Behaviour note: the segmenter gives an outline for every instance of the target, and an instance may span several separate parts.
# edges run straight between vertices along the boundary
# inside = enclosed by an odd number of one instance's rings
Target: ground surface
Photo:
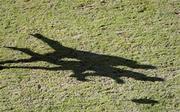
[[[180,112],[180,41],[179,32],[180,2],[177,0],[87,0],[0,0],[0,86],[0,111],[14,112],[44,111],[64,111],[73,112],[77,111],[98,112],[154,112]],[[19,59],[31,58],[32,57],[18,48],[25,48],[30,51],[36,52],[32,55],[39,61],[26,62]],[[54,40],[51,44],[38,39],[30,34],[38,33],[46,37],[50,40]],[[58,58],[58,53],[67,54],[62,58]],[[66,47],[61,46],[57,53],[57,49],[52,49],[51,47],[57,48],[61,44]],[[138,68],[132,67],[139,64],[144,65]],[[34,56],[35,53],[42,54],[42,56]],[[146,69],[145,65],[150,65]],[[115,76],[120,72],[120,76]],[[118,63],[119,59],[123,62]],[[5,48],[7,47],[15,47],[13,48]],[[68,50],[73,51],[67,53]],[[128,64],[127,58],[130,60]],[[134,63],[136,60],[138,64]]]

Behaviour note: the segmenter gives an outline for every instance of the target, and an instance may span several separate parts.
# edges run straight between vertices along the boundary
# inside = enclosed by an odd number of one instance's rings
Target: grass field
[[[89,112],[180,112],[180,31],[180,1],[176,0],[0,0],[0,111],[3,112]]]

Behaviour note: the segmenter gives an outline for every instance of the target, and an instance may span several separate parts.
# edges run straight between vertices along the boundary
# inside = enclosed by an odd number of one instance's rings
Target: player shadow
[[[42,41],[51,47],[54,51],[49,53],[41,54],[35,52],[27,48],[7,47],[5,47],[16,51],[20,51],[32,57],[25,59],[10,60],[2,61],[0,63],[1,64],[0,69],[18,68],[29,69],[39,69],[55,71],[60,70],[72,70],[74,75],[70,75],[80,81],[88,81],[86,77],[91,76],[98,76],[109,77],[113,79],[118,83],[124,83],[124,81],[119,77],[126,77],[136,79],[134,80],[149,81],[153,82],[156,81],[164,81],[164,79],[157,77],[153,77],[147,76],[143,73],[135,72],[131,70],[127,70],[116,68],[119,66],[126,66],[135,69],[156,69],[156,67],[151,65],[139,64],[135,61],[128,59],[127,59],[120,57],[106,55],[93,53],[90,52],[77,50],[72,48],[66,47],[62,45],[57,41],[55,41],[44,36],[40,34],[30,34],[34,37]],[[54,67],[50,67],[34,66],[6,66],[2,64],[13,63],[25,63],[36,62],[39,61],[44,61],[58,66]],[[69,59],[67,60],[64,59]]]

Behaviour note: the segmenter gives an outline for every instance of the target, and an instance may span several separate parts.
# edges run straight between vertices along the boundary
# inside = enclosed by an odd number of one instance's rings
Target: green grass
[[[140,72],[152,77],[160,77],[166,80],[163,82],[154,82],[138,81],[131,78],[121,77],[125,82],[124,84],[118,84],[112,79],[107,77],[95,76],[86,77],[91,81],[85,82],[79,81],[75,78],[69,76],[74,73],[70,70],[62,70],[54,71],[13,68],[0,70],[0,111],[14,112],[39,111],[45,112],[47,111],[58,112],[62,111],[75,112],[81,111],[96,112],[132,112],[180,112],[180,38],[179,33],[180,29],[179,18],[180,2],[176,0],[101,0],[75,0],[0,0],[0,61],[22,59],[30,57],[23,53],[4,48],[6,46],[28,48],[35,52],[42,54],[54,51],[48,45],[28,35],[31,33],[39,33],[59,42],[63,45],[78,50],[121,57],[137,61],[142,64],[149,64],[157,67],[157,69],[150,70],[132,69],[129,70]],[[32,63],[4,64],[0,66],[37,66],[52,67],[55,65],[45,62],[34,62]],[[140,104],[130,101],[133,99],[144,99],[144,98],[156,100],[160,103],[154,105],[148,104]],[[124,69],[129,69],[125,67]]]

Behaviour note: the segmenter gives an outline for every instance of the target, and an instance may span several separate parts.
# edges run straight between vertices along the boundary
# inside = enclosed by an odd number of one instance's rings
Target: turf
[[[180,26],[179,22],[180,12],[180,2],[177,0],[87,0],[18,0],[14,1],[10,0],[0,0],[0,111],[15,112],[47,112],[58,112],[62,111],[73,112],[130,112],[180,112],[180,39],[179,32]],[[25,63],[25,59],[31,59],[30,61]],[[43,38],[49,40],[45,42]]]

